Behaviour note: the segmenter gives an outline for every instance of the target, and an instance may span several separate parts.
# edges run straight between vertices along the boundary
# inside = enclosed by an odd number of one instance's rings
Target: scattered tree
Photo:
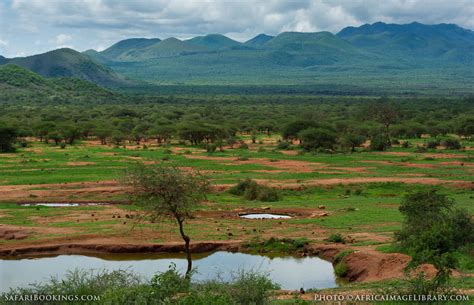
[[[190,249],[190,237],[184,232],[184,224],[193,214],[200,204],[206,197],[209,186],[209,182],[207,178],[196,172],[185,172],[173,167],[165,167],[140,164],[133,168],[128,170],[125,176],[124,183],[132,188],[130,192],[135,202],[145,206],[150,212],[153,217],[171,217],[177,222],[181,236],[185,243],[185,250],[188,262],[186,274],[186,278],[189,278],[192,267],[192,259]]]

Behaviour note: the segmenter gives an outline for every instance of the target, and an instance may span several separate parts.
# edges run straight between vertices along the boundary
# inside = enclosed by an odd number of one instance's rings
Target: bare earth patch
[[[82,166],[93,165],[97,163],[93,162],[78,161],[76,162],[67,162],[66,165],[71,166]]]

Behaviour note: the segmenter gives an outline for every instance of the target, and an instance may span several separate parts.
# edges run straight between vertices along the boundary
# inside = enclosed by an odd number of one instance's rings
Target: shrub
[[[343,277],[347,275],[348,269],[347,265],[343,262],[341,261],[335,265],[334,270],[335,275],[339,277]]]
[[[238,182],[237,185],[234,186],[229,189],[229,193],[233,194],[234,195],[239,195],[239,196],[244,194],[245,190],[255,184],[256,184],[256,182],[248,178],[246,179]]]
[[[468,212],[454,207],[454,201],[444,195],[439,194],[434,190],[422,191],[407,195],[400,206],[400,212],[406,217],[401,230],[397,232],[395,236],[401,247],[407,250],[413,257],[411,265],[415,266],[422,263],[433,263],[440,272],[446,271],[446,268],[452,268],[456,263],[453,253],[464,246],[474,243],[474,222]]]
[[[168,270],[164,272],[156,274],[151,280],[151,289],[154,297],[161,300],[169,298],[174,296],[179,293],[188,292],[190,285],[190,281],[184,277],[176,270],[176,264],[171,264]]]
[[[422,146],[418,146],[415,148],[415,152],[420,153],[425,153],[427,150],[427,148]]]
[[[240,196],[243,195],[244,199],[251,201],[256,200],[267,202],[272,202],[281,200],[281,195],[278,190],[265,186],[259,185],[254,181],[248,178],[238,182],[238,184],[234,186],[229,189],[229,193]]]
[[[440,145],[440,141],[438,140],[429,140],[425,145],[427,149],[435,149]]]
[[[441,141],[441,145],[448,149],[458,150],[462,148],[462,146],[459,140],[454,138],[446,138]]]
[[[338,253],[334,258],[334,263],[337,263],[342,262],[343,259],[348,255],[354,252],[354,250],[353,250],[347,249],[349,250],[344,250]]]
[[[239,149],[244,149],[245,150],[249,149],[249,147],[246,143],[242,143],[239,145]]]
[[[409,141],[405,141],[404,143],[403,141],[402,147],[404,148],[408,148],[412,146],[412,145]]]
[[[66,147],[66,143],[65,142],[61,142],[60,144],[60,148],[63,149],[67,148]]]
[[[262,186],[260,186],[257,191],[257,200],[265,202],[274,202],[279,201],[282,199],[279,191],[273,188]]]
[[[280,141],[279,143],[278,141],[277,148],[277,149],[282,150],[288,149],[290,148],[290,144],[288,142],[284,141]]]
[[[388,142],[386,137],[382,135],[377,135],[371,138],[369,149],[379,151],[383,151],[385,150],[389,147]]]
[[[248,272],[240,271],[235,274],[234,273],[232,282],[229,286],[229,293],[234,301],[238,304],[249,304],[262,305],[267,303],[269,298],[269,291],[281,288],[269,279],[268,276],[254,272]]]
[[[326,240],[326,241],[336,243],[345,243],[345,239],[343,238],[341,234],[337,233],[338,234],[331,234]]]
[[[301,139],[301,145],[304,149],[308,151],[320,149],[327,150],[332,150],[336,144],[337,135],[331,130],[322,128],[314,128],[312,127],[307,129],[302,130],[297,136]]]
[[[216,145],[211,143],[212,144],[208,144],[207,143],[206,148],[207,153],[213,153],[217,150],[217,146]]]

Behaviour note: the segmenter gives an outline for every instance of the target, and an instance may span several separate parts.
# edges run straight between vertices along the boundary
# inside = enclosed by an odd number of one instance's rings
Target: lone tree
[[[191,274],[192,266],[192,259],[190,249],[190,237],[184,232],[184,224],[193,214],[199,205],[206,197],[209,187],[209,182],[206,177],[197,172],[186,172],[174,167],[148,165],[140,164],[128,170],[125,175],[124,183],[131,187],[131,194],[135,201],[145,207],[150,212],[153,217],[163,217],[175,219],[179,227],[180,234],[185,243],[185,249],[188,264],[185,278],[189,279]]]

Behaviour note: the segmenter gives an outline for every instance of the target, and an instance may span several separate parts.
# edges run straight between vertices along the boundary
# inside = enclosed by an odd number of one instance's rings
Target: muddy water
[[[333,268],[331,263],[316,257],[297,258],[293,257],[280,257],[270,258],[265,256],[226,252],[221,251],[207,254],[194,255],[194,266],[197,270],[193,277],[194,281],[213,279],[219,277],[225,280],[231,279],[232,273],[241,270],[252,270],[267,273],[272,280],[280,284],[282,289],[317,288],[329,288],[337,286]],[[52,276],[63,277],[67,271],[75,268],[101,270],[105,269],[109,270],[128,269],[148,279],[156,272],[165,271],[171,263],[175,263],[180,271],[185,271],[186,261],[182,255],[171,256],[167,255],[125,255],[121,254],[113,256],[94,257],[79,255],[64,255],[53,257],[47,257],[31,259],[11,260],[0,260],[0,292],[8,291],[10,287],[25,287],[29,284],[48,279]]]
[[[251,219],[288,219],[292,216],[275,214],[255,213],[257,214],[248,214],[240,215],[240,218]]]

